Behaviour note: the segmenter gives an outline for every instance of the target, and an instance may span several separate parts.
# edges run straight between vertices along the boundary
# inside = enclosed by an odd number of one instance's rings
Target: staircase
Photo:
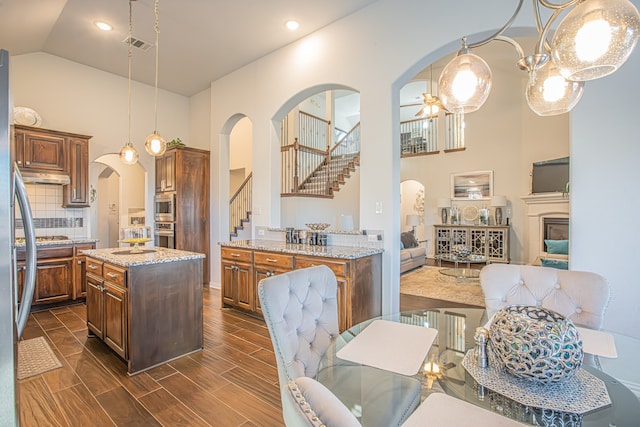
[[[299,195],[323,195],[333,198],[333,193],[340,190],[340,186],[344,184],[360,163],[359,153],[351,153],[342,155],[332,156],[329,162],[325,162],[318,167],[301,185],[299,189]]]
[[[233,230],[230,234],[230,241],[243,240],[249,240],[252,238],[251,231],[251,212],[247,212],[245,218],[240,219],[240,225],[234,225]]]

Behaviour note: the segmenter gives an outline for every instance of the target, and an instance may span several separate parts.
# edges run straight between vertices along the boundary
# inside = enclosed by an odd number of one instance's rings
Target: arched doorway
[[[154,213],[145,211],[146,193],[145,189],[146,171],[140,163],[133,165],[126,165],[121,162],[117,154],[106,154],[94,160],[90,165],[90,180],[95,191],[95,200],[91,205],[91,218],[96,218],[95,223],[90,223],[91,235],[98,237],[97,248],[118,247],[120,228],[136,224],[152,226]]]
[[[243,117],[234,125],[229,137],[229,192],[230,196],[229,203],[229,231],[231,240],[248,240],[252,238],[251,218],[252,214],[252,142],[253,126],[251,120],[247,117]]]

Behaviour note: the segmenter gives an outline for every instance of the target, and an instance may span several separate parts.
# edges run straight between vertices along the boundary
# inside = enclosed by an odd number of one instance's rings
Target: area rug
[[[44,337],[39,337],[20,341],[18,347],[18,371],[17,375],[18,379],[23,379],[49,371],[58,368],[62,367],[62,365],[51,349]]]
[[[442,267],[435,267],[423,266],[400,276],[400,293],[407,294],[477,306],[485,307],[484,297],[478,279],[463,279],[447,276],[439,272]]]

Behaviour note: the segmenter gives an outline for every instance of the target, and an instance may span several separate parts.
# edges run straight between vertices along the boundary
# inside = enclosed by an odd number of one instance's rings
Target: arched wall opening
[[[120,228],[136,225],[144,225],[153,227],[153,209],[147,209],[146,202],[149,198],[146,193],[146,182],[148,173],[140,163],[133,165],[126,165],[121,162],[118,154],[104,154],[90,163],[90,183],[95,190],[94,199],[90,206],[91,218],[97,218],[96,222],[91,224],[91,235],[100,239],[97,243],[97,248],[117,247]],[[153,241],[147,244],[152,245]]]

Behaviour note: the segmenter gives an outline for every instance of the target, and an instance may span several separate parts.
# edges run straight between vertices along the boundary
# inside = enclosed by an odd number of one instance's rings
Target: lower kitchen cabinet
[[[95,253],[101,254],[111,249],[89,251],[86,260],[86,296],[87,324],[90,334],[100,339],[127,363],[127,371],[131,375],[141,372],[176,358],[203,349],[202,279],[202,259],[192,259],[144,264],[136,263],[117,264],[95,257]]]
[[[296,269],[320,265],[327,265],[336,275],[338,287],[338,321],[340,331],[344,331],[353,325],[381,314],[381,292],[382,288],[381,267],[381,253],[353,259],[328,258],[320,256],[291,254],[266,251],[221,247],[221,262],[223,270],[222,285],[222,307],[233,307],[257,315],[262,316],[258,292],[258,285],[261,279]]]
[[[91,244],[65,245],[42,247],[38,247],[34,295],[32,301],[32,306],[61,303],[67,303],[77,299],[85,297],[86,292],[84,288],[85,258],[79,250],[95,248],[95,244]],[[25,250],[21,248],[17,250],[18,290],[18,300],[22,296],[25,268]]]
[[[102,340],[118,354],[123,358],[127,359],[127,289],[120,284],[115,283],[114,279],[122,278],[121,282],[126,280],[127,270],[108,265],[104,266],[102,262],[89,259],[87,263],[86,285],[87,291],[86,303],[87,311],[87,326],[90,332]]]

